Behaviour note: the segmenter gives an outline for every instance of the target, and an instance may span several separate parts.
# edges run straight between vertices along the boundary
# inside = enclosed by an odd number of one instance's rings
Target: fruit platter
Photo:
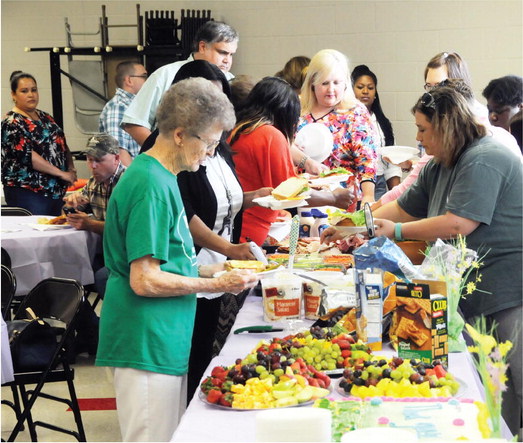
[[[336,389],[338,393],[344,396],[352,396],[362,398],[382,396],[399,398],[410,397],[456,397],[461,384],[446,369],[443,363],[437,360],[429,364],[415,359],[408,360],[397,357],[387,358],[371,358],[349,368],[344,369],[342,376],[337,385]]]
[[[451,397],[456,395],[461,383],[449,373],[443,363],[437,360],[429,364],[414,359],[408,360],[397,357],[388,358],[375,356],[367,344],[356,340],[352,335],[345,332],[337,333],[335,328],[323,328],[314,325],[308,330],[284,337],[260,341],[244,359],[239,358],[231,366],[216,366],[200,385],[199,399],[211,406],[232,410],[247,410],[290,407],[311,404],[317,399],[325,397],[331,393],[331,375],[338,374],[342,375],[335,388],[339,395],[364,398],[378,396],[399,397]]]
[[[203,381],[200,387],[199,397],[204,402],[221,408],[239,410],[253,410],[297,406],[311,404],[317,399],[322,398],[331,393],[330,386],[331,382],[328,376],[308,365],[300,358],[287,360],[283,355],[278,358],[280,368],[271,369],[272,356],[267,359],[261,358],[257,363],[249,363],[238,359],[235,365],[228,367],[218,366],[213,369],[210,376]]]

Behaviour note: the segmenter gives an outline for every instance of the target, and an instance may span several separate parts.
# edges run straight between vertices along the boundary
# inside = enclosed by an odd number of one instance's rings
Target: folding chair
[[[13,300],[17,285],[15,276],[14,275],[10,268],[3,264],[1,266],[1,309],[2,317],[6,320],[11,320],[11,304]]]
[[[1,248],[1,264],[6,266],[11,269],[12,265],[12,261],[10,256],[6,249],[5,250],[2,246]]]
[[[55,431],[64,433],[73,436],[79,441],[86,441],[82,420],[74,386],[74,371],[68,363],[67,356],[68,337],[74,326],[74,321],[83,298],[84,288],[75,280],[59,278],[50,278],[42,281],[35,286],[25,298],[15,318],[24,318],[27,307],[31,308],[38,317],[48,321],[57,333],[57,346],[47,366],[40,371],[28,372],[20,372],[15,368],[14,380],[4,385],[12,387],[13,395],[17,396],[19,391],[22,401],[23,409],[17,416],[17,422],[7,441],[14,441],[26,421],[32,441],[37,441],[36,427],[40,426]],[[65,429],[52,424],[39,421],[33,421],[31,410],[35,402],[39,397],[64,403],[71,408],[77,427],[77,431]],[[44,385],[52,382],[67,382],[70,399],[62,398],[42,392]],[[36,385],[33,390],[26,390],[26,385]]]
[[[28,210],[24,208],[18,207],[1,206],[1,216],[32,216],[33,214]]]

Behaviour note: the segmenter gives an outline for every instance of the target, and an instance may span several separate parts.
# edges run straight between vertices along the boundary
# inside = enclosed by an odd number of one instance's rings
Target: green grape
[[[336,363],[329,363],[327,369],[328,370],[335,370],[336,368]]]
[[[392,379],[398,381],[402,378],[402,374],[401,373],[398,369],[393,369],[395,370],[392,370],[390,375]]]
[[[317,363],[320,363],[322,360],[323,359],[321,355],[317,355],[314,357],[314,361]]]
[[[335,359],[341,354],[338,352],[333,351],[333,352],[330,353],[331,357]]]
[[[369,378],[369,374],[367,370],[363,371],[362,372],[362,373],[360,377],[361,379],[366,380]]]
[[[259,378],[262,380],[268,378],[270,375],[268,371],[264,371],[266,372],[259,373]]]
[[[277,369],[273,371],[273,374],[278,377],[284,374],[285,371],[284,370],[280,368],[281,369]]]
[[[336,343],[332,345],[332,350],[336,352],[341,352],[341,350],[338,344]]]
[[[327,369],[329,365],[329,363],[327,361],[323,360],[321,362],[321,368],[323,369]]]
[[[256,373],[260,374],[267,371],[267,370],[264,366],[258,365],[257,367],[256,365],[255,371],[256,369]]]

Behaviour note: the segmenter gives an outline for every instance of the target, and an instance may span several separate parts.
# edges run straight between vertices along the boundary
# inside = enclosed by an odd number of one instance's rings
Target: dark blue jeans
[[[378,175],[380,176],[376,176],[375,191],[375,201],[378,201],[387,191],[387,184],[384,175]]]
[[[61,214],[61,210],[64,204],[63,199],[54,199],[24,188],[4,186],[4,192],[6,204],[9,206],[21,207],[27,209],[34,215],[46,215],[57,216]]]

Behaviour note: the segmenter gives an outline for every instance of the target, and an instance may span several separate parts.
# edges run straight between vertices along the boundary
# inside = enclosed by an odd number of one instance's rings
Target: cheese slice
[[[294,199],[305,190],[308,189],[308,182],[305,178],[292,177],[279,184],[272,192],[272,194],[275,198],[279,200]]]

